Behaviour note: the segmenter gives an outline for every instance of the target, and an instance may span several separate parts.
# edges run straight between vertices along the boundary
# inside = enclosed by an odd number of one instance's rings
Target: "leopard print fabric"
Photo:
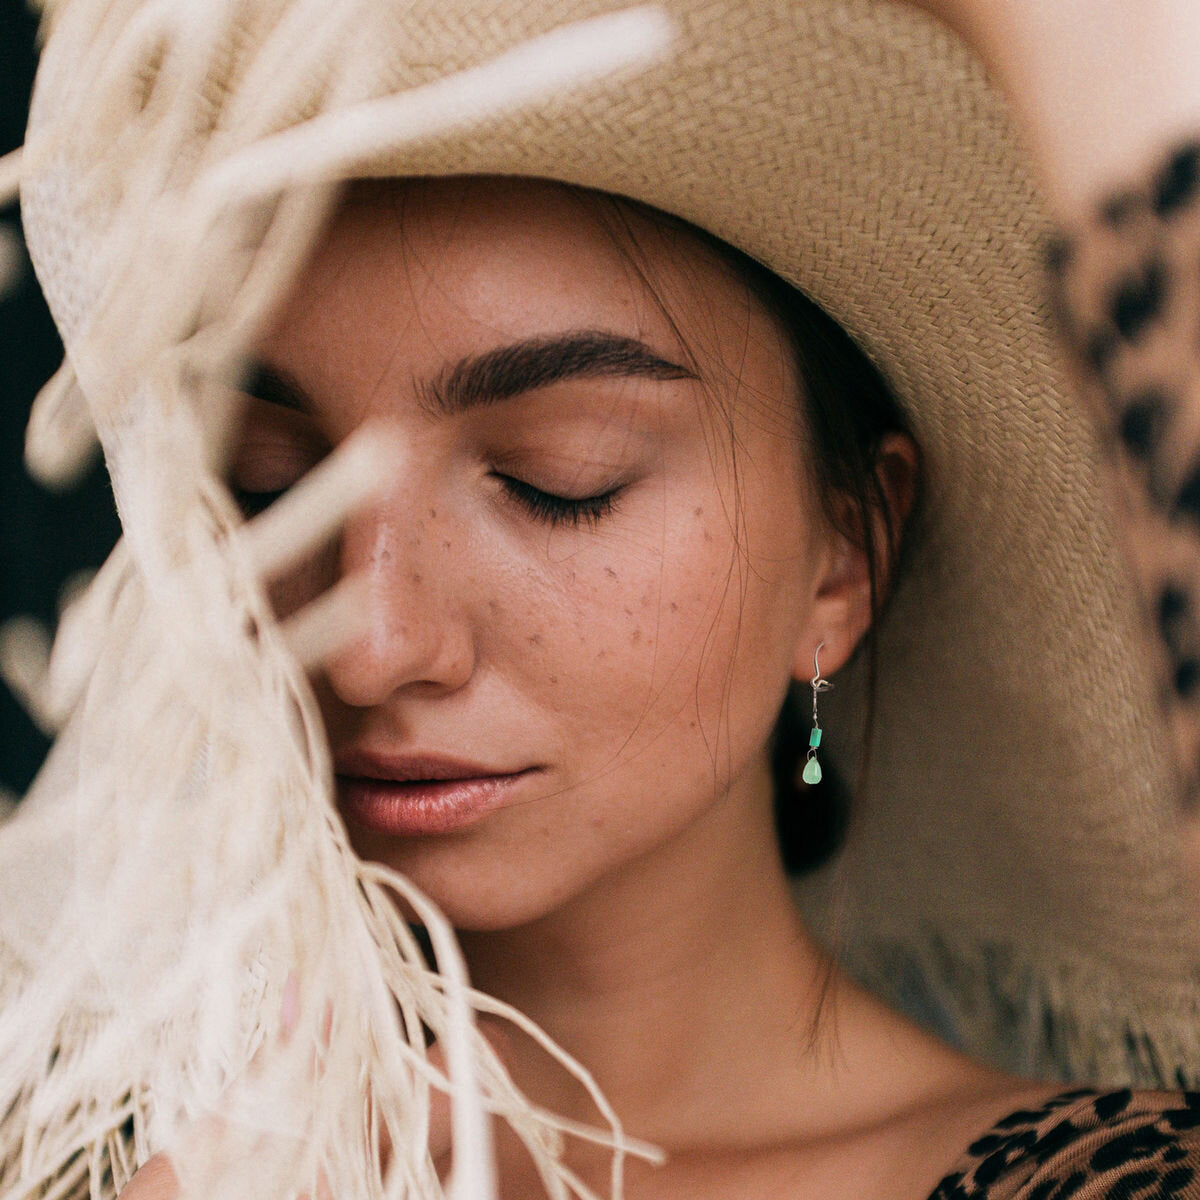
[[[963,1160],[945,1177],[928,1200],[1179,1200],[1200,1200],[1200,1092],[1132,1092],[1128,1089],[1114,1092],[1072,1091],[1058,1095],[1039,1108],[1013,1112],[972,1144]]]
[[[1140,183],[1113,194],[1048,248],[1052,299],[1083,397],[1090,403],[1108,450],[1118,526],[1143,600],[1148,631],[1147,646],[1156,654],[1163,702],[1182,770],[1181,799],[1192,809],[1200,807],[1200,143],[1180,145]]]

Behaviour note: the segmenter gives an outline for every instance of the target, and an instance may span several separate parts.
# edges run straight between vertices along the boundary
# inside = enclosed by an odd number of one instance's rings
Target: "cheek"
[[[764,748],[790,674],[796,628],[803,615],[802,572],[795,558],[766,550],[767,530],[745,529],[735,538],[719,496],[709,493],[688,504],[660,510],[658,523],[635,538],[618,538],[572,558],[562,591],[569,633],[553,666],[548,657],[554,648],[543,638],[547,664],[577,746],[610,769],[637,771],[652,781],[691,779],[711,795],[716,766],[735,773]]]

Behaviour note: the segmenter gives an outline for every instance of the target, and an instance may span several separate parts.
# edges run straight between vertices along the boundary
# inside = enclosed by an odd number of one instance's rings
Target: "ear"
[[[862,517],[850,495],[838,495],[837,522],[826,531],[826,547],[815,583],[812,614],[793,664],[793,679],[806,681],[812,677],[816,650],[821,644],[820,667],[822,676],[834,675],[850,658],[871,625],[888,592],[904,530],[918,493],[920,455],[915,443],[907,433],[888,433],[881,441],[874,466],[882,505],[870,514],[870,530],[875,562],[875,609],[872,605],[872,586],[868,540],[862,528]]]

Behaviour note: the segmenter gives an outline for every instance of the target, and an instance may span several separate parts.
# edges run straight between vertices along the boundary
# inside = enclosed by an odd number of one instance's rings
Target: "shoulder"
[[[1049,1197],[1138,1196],[1200,1200],[1200,1092],[1123,1091],[1073,1091],[1060,1093],[1039,1106],[1014,1111],[973,1142],[952,1173],[942,1180],[929,1200],[1042,1200]]]

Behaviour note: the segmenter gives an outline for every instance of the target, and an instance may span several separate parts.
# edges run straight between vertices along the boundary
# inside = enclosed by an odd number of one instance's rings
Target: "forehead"
[[[530,337],[550,337],[569,331],[596,331],[644,340],[660,355],[687,366],[718,393],[733,385],[740,396],[769,394],[794,405],[793,370],[776,322],[712,248],[682,225],[620,199],[548,181],[512,178],[452,177],[443,179],[364,181],[350,185],[314,256],[285,305],[263,349],[268,357],[303,370],[316,386],[336,390],[349,372],[375,373],[382,362],[413,377],[436,374],[445,363]]]
[[[501,335],[509,322],[526,332],[530,325],[562,326],[573,314],[619,322],[625,332],[672,337],[677,331],[696,336],[728,319],[744,327],[749,303],[745,287],[707,245],[680,226],[616,198],[548,181],[512,178],[457,177],[441,179],[358,181],[348,189],[303,283],[328,295],[360,283],[394,299],[419,304],[426,312],[440,308],[494,326]]]
[[[476,273],[502,266],[515,275],[530,275],[546,284],[566,284],[583,270],[593,286],[598,275],[613,273],[625,280],[638,279],[638,268],[669,276],[672,264],[685,262],[736,284],[713,252],[681,224],[642,206],[613,196],[542,179],[468,176],[424,179],[355,181],[349,188],[332,224],[331,238],[400,236],[411,265],[424,271],[453,269],[469,278],[473,259]]]

